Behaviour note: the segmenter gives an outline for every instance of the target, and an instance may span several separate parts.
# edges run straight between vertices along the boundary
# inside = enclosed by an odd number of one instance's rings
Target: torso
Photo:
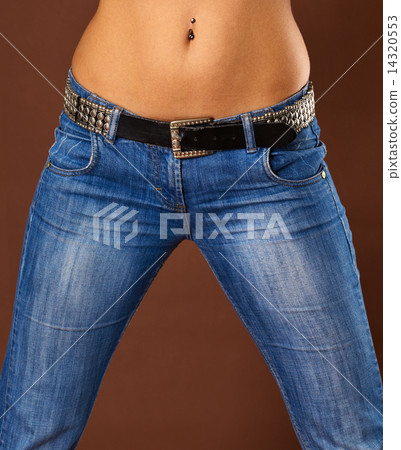
[[[72,70],[78,82],[91,91],[108,100],[142,116],[166,121],[189,118],[210,116],[216,119],[275,104],[296,92],[308,81],[310,68],[308,54],[302,37],[292,15],[290,0],[205,0],[198,2],[187,0],[101,0],[98,10],[85,31],[75,51],[72,62]],[[191,27],[195,36],[192,40],[188,38],[188,31]],[[191,18],[195,18],[195,23],[191,23]]]

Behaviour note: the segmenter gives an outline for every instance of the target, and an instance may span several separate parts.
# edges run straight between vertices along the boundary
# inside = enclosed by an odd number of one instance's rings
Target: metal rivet
[[[322,178],[326,178],[326,174],[324,170],[323,170],[321,174]]]

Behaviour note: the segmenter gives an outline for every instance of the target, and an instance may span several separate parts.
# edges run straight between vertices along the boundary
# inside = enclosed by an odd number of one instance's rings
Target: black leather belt
[[[116,136],[145,143],[172,148],[173,153],[176,158],[186,158],[206,155],[221,150],[247,148],[242,120],[235,120],[228,122],[215,122],[212,117],[176,120],[169,122],[156,120],[132,115],[122,112],[119,118]],[[308,90],[300,99],[278,111],[265,113],[259,116],[252,117],[256,147],[269,147],[286,145],[294,139],[299,131],[309,125],[315,115],[315,107],[313,85],[310,81]],[[101,134],[107,138],[113,110],[104,106],[81,97],[73,90],[69,78],[67,78],[64,101],[64,109],[69,118],[84,128]]]

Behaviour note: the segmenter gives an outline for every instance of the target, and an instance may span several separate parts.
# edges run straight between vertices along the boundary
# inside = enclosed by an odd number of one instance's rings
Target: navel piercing
[[[190,28],[188,31],[188,39],[193,40],[195,36],[194,37],[193,29]],[[195,23],[196,19],[195,18],[191,18],[190,22],[193,23]]]

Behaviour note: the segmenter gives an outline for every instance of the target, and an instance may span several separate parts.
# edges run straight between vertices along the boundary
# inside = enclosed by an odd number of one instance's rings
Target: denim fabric
[[[5,449],[72,449],[76,447],[86,425],[108,364],[126,328],[157,273],[176,246],[186,238],[197,244],[276,380],[301,446],[305,449],[382,449],[382,385],[366,314],[350,227],[327,164],[325,144],[320,140],[320,129],[316,118],[288,145],[271,149],[255,147],[251,118],[267,111],[277,111],[300,98],[308,86],[277,105],[218,119],[217,123],[242,119],[247,148],[219,151],[210,155],[180,160],[174,158],[170,148],[119,138],[114,135],[122,109],[88,91],[75,80],[70,69],[73,88],[81,95],[113,108],[112,124],[107,138],[84,129],[73,122],[63,112],[39,179],[29,211],[19,269],[11,331],[0,380],[0,448]]]

